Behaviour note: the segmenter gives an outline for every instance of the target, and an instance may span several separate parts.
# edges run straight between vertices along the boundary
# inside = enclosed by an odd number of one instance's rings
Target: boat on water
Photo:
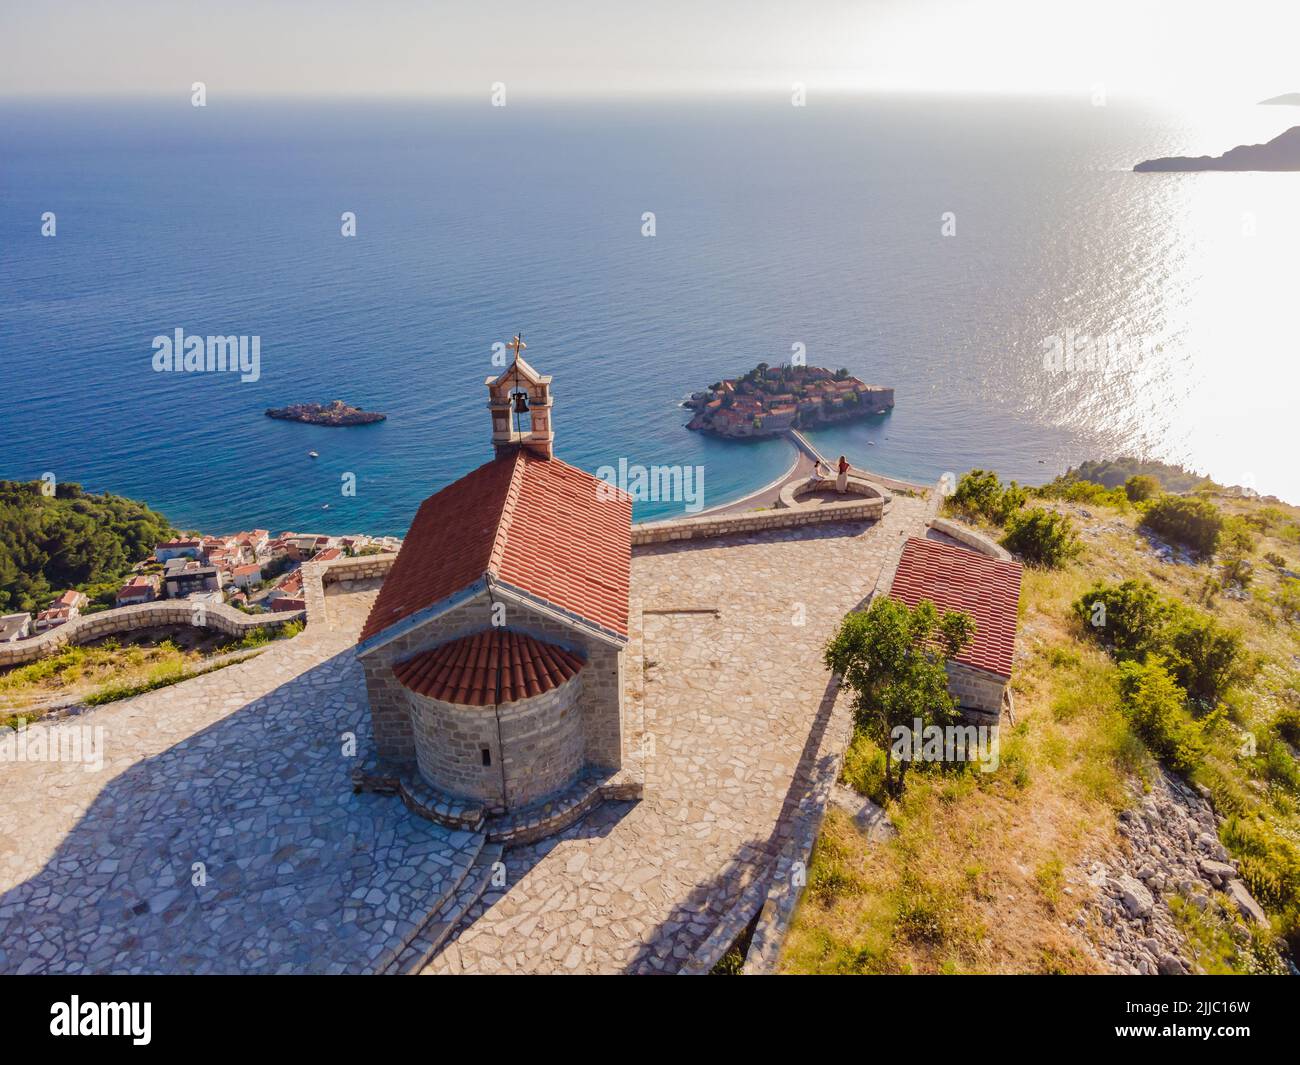
[[[312,450],[308,452],[309,457],[314,459],[319,457],[319,452]]]

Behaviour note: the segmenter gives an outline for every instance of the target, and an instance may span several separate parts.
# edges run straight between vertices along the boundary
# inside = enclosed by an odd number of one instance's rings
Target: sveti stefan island
[[[665,6],[674,33],[645,50],[634,4],[578,4],[561,16],[513,1],[482,15],[396,4],[382,21],[360,4],[322,22],[297,5],[84,9],[75,40],[49,10],[24,9],[1,40],[0,350],[7,373],[0,488],[0,974],[107,977],[108,985],[13,980],[17,1016],[41,1038],[196,1039],[229,1010],[262,1019],[280,996],[196,995],[170,975],[322,975],[320,1014],[371,1009],[361,975],[864,975],[889,1009],[916,1005],[907,976],[1079,975],[1066,1024],[1081,1040],[1252,1037],[1286,1023],[1284,977],[1300,975],[1300,485],[1291,425],[1300,372],[1288,353],[1300,186],[1284,156],[1300,127],[1292,48],[1299,15],[1252,1],[1204,18],[1178,8],[1178,54],[1162,52],[1160,5],[1103,4],[1084,28],[1064,5],[814,4],[751,19],[733,4]],[[1029,1011],[1057,1017],[1055,984],[1027,981]],[[1107,51],[1119,28],[1147,46]]]

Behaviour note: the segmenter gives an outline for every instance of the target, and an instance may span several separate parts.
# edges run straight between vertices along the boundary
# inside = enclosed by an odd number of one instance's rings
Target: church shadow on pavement
[[[359,667],[350,648],[310,668],[154,756],[144,758],[109,780],[57,846],[40,871],[0,896],[0,971],[86,973],[373,972],[382,969],[471,863],[482,842],[478,833],[449,830],[413,815],[394,797],[353,793],[350,772],[356,760],[343,754],[344,733],[355,733],[362,745],[370,726]],[[173,699],[203,696],[183,685],[147,696],[162,714]],[[94,725],[94,712],[78,722]]]

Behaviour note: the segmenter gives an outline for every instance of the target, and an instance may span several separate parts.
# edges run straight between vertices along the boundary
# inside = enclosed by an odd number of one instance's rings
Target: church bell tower
[[[484,380],[489,392],[488,405],[492,420],[492,442],[497,455],[523,447],[544,459],[553,458],[553,434],[551,423],[550,375],[540,375],[522,358],[521,353],[526,346],[520,333],[506,346],[514,351],[514,360],[500,375]]]

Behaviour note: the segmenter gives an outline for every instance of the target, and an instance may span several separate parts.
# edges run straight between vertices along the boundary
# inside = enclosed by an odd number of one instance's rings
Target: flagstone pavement
[[[477,834],[445,830],[410,813],[396,797],[351,792],[349,733],[364,746],[368,731],[363,682],[351,649],[374,590],[329,595],[329,620],[243,664],[58,722],[104,729],[105,765],[99,773],[68,763],[0,763],[0,972],[361,972],[381,970],[478,853]],[[681,966],[755,877],[760,877],[802,813],[807,765],[829,738],[842,741],[848,721],[820,662],[820,648],[842,615],[865,599],[902,537],[923,532],[926,503],[900,494],[879,524],[821,526],[636,550],[632,593],[641,613],[644,684],[631,701],[633,741],[645,754],[645,797],[638,803],[605,804],[555,838],[506,852],[504,886],[489,889],[425,972],[670,972]]]

